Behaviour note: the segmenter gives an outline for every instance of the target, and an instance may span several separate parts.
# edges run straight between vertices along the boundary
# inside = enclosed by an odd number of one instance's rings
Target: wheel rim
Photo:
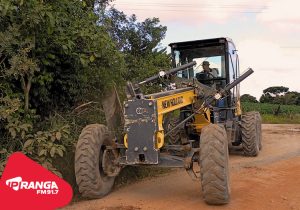
[[[102,163],[103,161],[103,155],[105,148],[103,145],[100,149],[99,158],[99,171],[101,178],[105,181],[107,181],[110,177],[105,174]]]

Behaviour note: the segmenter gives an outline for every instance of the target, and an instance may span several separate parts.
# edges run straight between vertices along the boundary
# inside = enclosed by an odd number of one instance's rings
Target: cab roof
[[[172,49],[185,48],[205,47],[214,46],[219,46],[223,45],[228,42],[231,42],[234,46],[232,39],[225,37],[219,37],[221,38],[216,38],[208,39],[198,40],[190,41],[180,42],[170,43],[169,45]]]

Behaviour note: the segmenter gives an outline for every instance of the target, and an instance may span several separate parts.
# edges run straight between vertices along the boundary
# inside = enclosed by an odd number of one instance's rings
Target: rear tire
[[[257,129],[259,141],[259,150],[262,150],[262,146],[263,148],[262,143],[262,120],[261,116],[259,112],[255,112],[256,114],[257,119],[257,123],[258,131]]]
[[[202,129],[201,133],[200,142],[200,167],[202,190],[204,199],[206,203],[215,205],[219,205],[228,203],[230,199],[230,187],[228,159],[229,159],[228,148],[227,135],[225,130],[223,126],[214,124],[210,124]]]
[[[249,112],[243,115],[242,116],[241,125],[242,143],[242,147],[245,155],[248,156],[257,156],[259,152],[260,148],[262,148],[261,139],[261,118],[259,113],[257,112]]]
[[[114,183],[115,177],[110,177],[105,174],[103,170],[102,165],[103,153],[106,145],[110,145],[111,143],[110,136],[107,127],[103,125],[97,124],[92,124],[85,127],[80,134],[79,139],[77,143],[75,154],[75,174],[76,180],[79,190],[83,197],[88,198],[100,198],[104,196],[110,192],[112,188]]]

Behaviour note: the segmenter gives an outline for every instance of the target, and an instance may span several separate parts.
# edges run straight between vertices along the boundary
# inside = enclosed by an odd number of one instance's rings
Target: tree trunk
[[[280,112],[280,105],[279,105],[276,110],[274,114],[276,116],[278,116]]]
[[[21,80],[21,82],[24,93],[24,109],[25,113],[28,112],[29,108],[29,94],[31,87],[32,76],[29,76],[27,82],[27,84],[24,77],[22,75]]]

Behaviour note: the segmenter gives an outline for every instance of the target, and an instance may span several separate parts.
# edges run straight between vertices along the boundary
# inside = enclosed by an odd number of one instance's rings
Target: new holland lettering
[[[183,103],[183,96],[179,96],[181,97],[174,98],[167,100],[162,101],[162,107],[165,109],[179,104]]]

